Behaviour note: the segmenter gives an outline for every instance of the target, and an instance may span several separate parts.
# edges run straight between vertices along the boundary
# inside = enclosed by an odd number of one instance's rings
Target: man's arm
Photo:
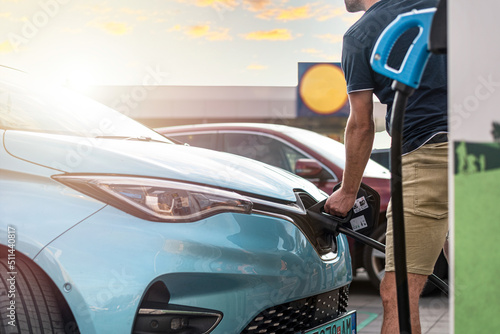
[[[346,161],[341,188],[332,194],[327,200],[325,204],[325,211],[331,214],[341,216],[346,216],[347,212],[353,207],[360,184],[362,179],[363,173],[370,156],[373,144],[375,129],[374,131],[373,110],[373,91],[370,90],[354,92],[349,94],[350,110],[350,115],[347,122],[345,133]]]

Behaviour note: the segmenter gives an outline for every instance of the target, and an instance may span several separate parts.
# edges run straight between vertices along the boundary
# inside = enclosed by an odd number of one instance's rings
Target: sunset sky
[[[297,86],[297,62],[340,62],[342,35],[361,15],[347,13],[341,0],[300,1],[296,0],[127,0],[0,0],[0,64],[44,76],[57,83],[127,85],[150,84],[173,85],[224,85]]]

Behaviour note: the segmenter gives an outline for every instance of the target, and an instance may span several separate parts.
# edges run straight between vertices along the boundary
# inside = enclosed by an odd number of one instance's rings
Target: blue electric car
[[[0,67],[0,333],[315,333],[342,327],[349,333],[356,330],[355,312],[347,310],[348,288],[352,278],[350,257],[345,236],[320,231],[305,210],[327,196],[307,181],[285,171],[239,156],[176,144],[146,127],[115,111],[63,89],[51,87],[16,70]]]

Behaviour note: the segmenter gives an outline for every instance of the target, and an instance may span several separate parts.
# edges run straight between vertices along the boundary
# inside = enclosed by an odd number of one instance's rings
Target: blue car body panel
[[[3,151],[4,143],[3,131],[0,131],[0,178],[0,235],[7,235],[7,226],[13,226],[19,231],[17,235],[16,250],[33,259],[43,247],[73,226],[102,208],[105,204],[75,191],[51,179],[50,176],[58,172],[14,157]],[[50,221],[46,221],[45,217],[50,217]]]

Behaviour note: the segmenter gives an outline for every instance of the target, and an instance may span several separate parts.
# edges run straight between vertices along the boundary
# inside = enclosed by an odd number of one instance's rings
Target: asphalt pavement
[[[358,333],[365,334],[376,333],[380,333],[383,313],[382,302],[378,291],[371,284],[366,274],[362,271],[358,271],[358,274],[353,281],[350,288],[349,297],[349,305],[348,309],[357,311],[357,323]],[[450,333],[449,304],[449,299],[439,291],[435,291],[429,295],[421,297],[420,304],[420,313],[422,329],[422,334],[443,334]]]

